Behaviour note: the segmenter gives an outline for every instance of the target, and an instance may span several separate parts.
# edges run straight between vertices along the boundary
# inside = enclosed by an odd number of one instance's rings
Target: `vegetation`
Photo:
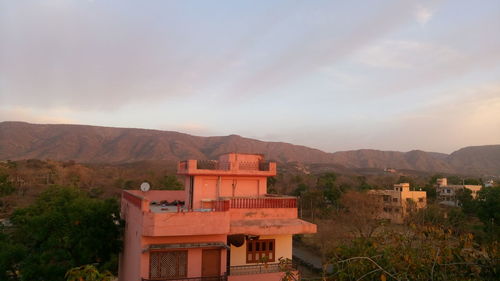
[[[424,190],[429,191],[431,198],[427,208],[413,213],[404,225],[393,225],[379,219],[377,215],[382,207],[379,202],[373,200],[363,190],[362,183],[349,188],[339,188],[340,184],[333,178],[326,175],[326,183],[309,186],[302,183],[297,184],[293,194],[299,194],[306,203],[302,205],[308,215],[309,207],[314,216],[304,215],[304,219],[314,218],[319,228],[318,235],[302,237],[301,242],[307,246],[317,249],[324,263],[333,265],[333,272],[323,272],[323,280],[497,280],[500,275],[500,187],[483,188],[478,194],[477,198],[473,199],[470,190],[466,189],[457,194],[461,207],[445,207],[431,201],[435,196],[435,179],[431,178]],[[340,196],[332,200],[325,197],[332,188],[338,188]],[[400,177],[396,182],[420,180]],[[307,199],[316,202],[309,206]],[[467,183],[473,183],[473,180],[463,180]],[[320,183],[321,174],[316,182]]]
[[[99,272],[95,266],[91,265],[83,265],[85,266],[76,267],[68,270],[65,276],[66,280],[69,281],[111,281],[115,279],[115,278],[109,271]]]
[[[317,249],[323,261],[334,265],[334,271],[324,276],[329,280],[492,280],[499,275],[498,244],[500,233],[500,187],[482,189],[475,200],[467,190],[457,194],[462,208],[448,208],[431,203],[436,196],[434,185],[440,175],[422,176],[393,174],[373,175],[344,175],[325,170],[319,173],[310,173],[303,167],[295,170],[289,167],[268,180],[269,191],[300,196],[300,216],[319,225],[319,234],[303,238],[303,243]],[[0,224],[0,280],[108,280],[109,272],[116,273],[122,223],[118,218],[118,205],[116,200],[104,200],[99,198],[115,197],[124,189],[137,189],[142,181],[148,181],[156,189],[181,189],[182,185],[173,174],[176,166],[166,169],[162,165],[138,167],[131,164],[119,166],[82,165],[70,161],[63,163],[35,160],[0,163],[0,218],[9,217],[12,226]],[[364,191],[390,187],[396,182],[411,182],[427,191],[429,205],[427,209],[416,212],[405,225],[391,225],[376,218],[380,205],[369,199]],[[448,177],[449,184],[478,183],[480,179],[463,179],[459,177]],[[287,264],[283,262],[284,272],[292,273]],[[287,280],[294,280],[295,276],[285,274]],[[13,206],[20,208],[12,213]]]
[[[8,180],[8,175],[6,174],[1,174],[0,172],[0,197],[9,195],[15,192],[15,188],[13,184]]]
[[[159,189],[164,190],[180,190],[184,188],[184,187],[183,183],[180,182],[175,175],[166,175],[161,179],[160,184],[161,184]]]
[[[386,231],[375,237],[369,239],[363,238],[358,238],[340,246],[331,253],[333,257],[331,261],[334,266],[333,280],[376,280],[380,278],[380,280],[497,280],[500,269],[499,261],[500,255],[499,243],[494,243],[486,247],[481,247],[474,242],[472,234],[457,236],[450,230],[435,226],[412,225],[406,232]]]
[[[89,264],[96,264],[99,269],[117,272],[117,255],[121,248],[122,224],[119,218],[119,209],[118,202],[113,199],[104,200],[91,198],[86,194],[74,188],[54,186],[41,193],[37,200],[29,207],[16,210],[10,218],[12,226],[2,230],[0,238],[0,280],[6,280],[53,281],[64,280],[65,272],[74,267]]]

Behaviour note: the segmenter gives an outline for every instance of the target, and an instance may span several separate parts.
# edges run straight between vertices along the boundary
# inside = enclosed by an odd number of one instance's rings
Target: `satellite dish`
[[[235,246],[236,247],[240,247],[244,244],[245,240],[245,235],[241,234],[237,234],[239,235],[230,235],[227,237],[228,241],[230,244]]]
[[[149,191],[150,187],[150,184],[148,182],[144,182],[140,185],[140,189],[144,192],[145,192]]]

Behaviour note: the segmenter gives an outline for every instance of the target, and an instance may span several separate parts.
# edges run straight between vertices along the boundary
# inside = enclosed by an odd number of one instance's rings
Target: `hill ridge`
[[[295,162],[340,165],[347,168],[392,168],[434,172],[500,175],[500,145],[468,146],[448,154],[422,151],[417,149],[406,152],[362,149],[329,153],[315,148],[283,142],[271,142],[234,135],[202,137],[174,131],[136,128],[108,127],[78,124],[36,124],[14,121],[0,122],[0,160],[47,159],[64,161],[71,160],[84,163],[122,163],[152,160],[162,160],[177,161],[187,159],[213,159],[226,152],[261,153],[269,159],[281,162]]]

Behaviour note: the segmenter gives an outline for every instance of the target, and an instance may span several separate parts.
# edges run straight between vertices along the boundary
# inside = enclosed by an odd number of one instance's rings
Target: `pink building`
[[[153,190],[145,192],[134,190],[124,191],[122,195],[121,212],[126,222],[124,248],[120,263],[119,281],[170,280],[280,280],[283,274],[278,267],[279,258],[292,259],[292,234],[316,233],[316,225],[297,219],[297,202],[295,197],[271,195],[267,193],[267,177],[276,175],[276,162],[265,162],[262,155],[240,154],[224,154],[217,161],[191,160],[179,162],[178,174],[184,176],[185,190],[177,191],[165,191]]]

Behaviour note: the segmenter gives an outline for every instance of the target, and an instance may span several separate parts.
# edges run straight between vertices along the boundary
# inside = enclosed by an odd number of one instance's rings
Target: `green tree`
[[[426,192],[426,194],[428,202],[434,202],[436,200],[437,196],[437,192],[435,187],[431,185],[432,186],[427,185],[421,189]]]
[[[464,183],[464,179],[462,177],[456,176],[448,176],[447,179],[447,183],[450,185],[460,185]]]
[[[122,223],[119,219],[119,206],[117,201],[113,199],[103,200],[91,198],[77,189],[61,187],[51,187],[39,195],[34,204],[26,208],[16,210],[11,217],[12,226],[8,240],[14,245],[23,245],[29,254],[22,257],[19,267],[20,280],[39,281],[53,281],[64,280],[64,276],[68,269],[85,264],[98,264],[100,269],[107,269],[117,272],[117,255],[121,248]],[[0,247],[0,252],[5,254],[4,249]]]
[[[373,189],[373,187],[368,184],[365,176],[358,176],[357,179],[359,183],[359,190],[363,190],[361,191]]]
[[[0,197],[12,194],[15,190],[15,188],[12,184],[12,183],[8,181],[8,175],[6,174],[0,174]]]
[[[165,175],[160,181],[160,185],[161,185],[159,189],[162,190],[180,190],[184,188],[183,184],[179,181],[175,175]]]
[[[494,187],[484,187],[478,192],[478,196],[476,200],[477,214],[479,218],[483,223],[487,231],[491,235],[492,239],[497,240],[500,235],[500,186]]]
[[[437,179],[445,177],[441,174],[435,174],[430,177],[428,182],[427,185],[428,186],[432,187],[437,183]]]
[[[76,267],[71,269],[66,272],[65,276],[67,281],[83,281],[81,280],[90,281],[111,281],[115,279],[113,275],[109,271],[99,272],[99,270],[92,265],[83,265],[85,266]]]
[[[18,275],[21,262],[26,255],[27,251],[23,244],[19,244],[13,243],[6,234],[6,230],[2,226],[0,223],[0,280],[20,280],[20,276]]]
[[[308,192],[309,188],[306,184],[302,183],[300,183],[294,191],[292,195],[295,196],[301,196],[303,193]]]
[[[470,189],[464,188],[456,191],[456,197],[462,207],[463,212],[467,214],[471,214],[475,213],[475,210],[477,201],[473,200],[472,196],[472,192]]]
[[[276,177],[268,177],[267,180],[268,193],[271,194],[277,194],[278,192],[276,188],[276,187],[278,180]]]
[[[478,178],[465,178],[464,180],[464,184],[467,185],[483,185],[483,182],[481,178],[477,179]]]
[[[341,198],[342,194],[342,189],[336,183],[336,179],[337,177],[335,173],[331,172],[327,173],[325,173],[319,176],[317,182],[317,189],[322,190],[324,196],[328,201],[330,203],[335,206],[339,206],[339,199]]]

